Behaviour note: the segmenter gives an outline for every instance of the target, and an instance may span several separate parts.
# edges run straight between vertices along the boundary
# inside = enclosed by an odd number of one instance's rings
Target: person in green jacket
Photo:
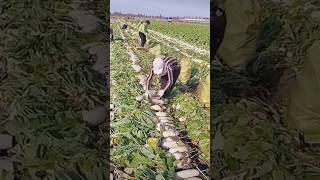
[[[144,47],[144,46],[146,42],[146,36],[148,32],[148,28],[150,24],[150,21],[148,20],[144,20],[146,21],[140,21],[138,25],[139,34],[140,40],[140,46],[143,47]]]

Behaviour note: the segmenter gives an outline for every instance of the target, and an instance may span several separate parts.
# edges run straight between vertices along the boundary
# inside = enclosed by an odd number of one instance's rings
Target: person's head
[[[150,25],[150,21],[148,20],[146,20],[145,23],[148,27]]]
[[[153,72],[158,75],[162,73],[163,72],[164,64],[164,56],[162,55],[160,55],[156,57],[153,62]]]

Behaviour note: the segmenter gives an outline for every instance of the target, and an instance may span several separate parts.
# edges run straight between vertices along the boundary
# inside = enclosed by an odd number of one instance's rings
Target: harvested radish
[[[152,108],[150,109],[157,111],[161,111],[162,108],[158,105],[154,105],[150,107]]]
[[[145,98],[142,96],[138,96],[137,95],[136,100],[140,102],[141,101]]]
[[[161,117],[157,117],[161,120],[162,119],[170,120],[174,119],[173,118],[165,116],[159,116]]]
[[[114,178],[113,174],[111,172],[110,174],[110,180],[113,180]]]
[[[171,126],[166,126],[165,124],[164,129],[165,131],[174,130],[175,130],[175,128]]]
[[[140,72],[141,71],[141,67],[138,65],[133,64],[132,67],[136,72]]]
[[[159,123],[166,126],[168,126],[175,127],[174,123],[173,125],[172,122],[167,122],[169,123]]]
[[[160,120],[161,123],[169,123],[173,121],[167,120]]]
[[[171,142],[163,142],[161,143],[161,147],[165,149],[169,149],[175,147],[179,146],[178,145],[177,142],[173,141]]]
[[[115,107],[115,105],[111,104],[110,105],[110,110],[114,109]]]
[[[156,116],[160,117],[164,117],[168,115],[167,114],[166,112],[156,112]]]
[[[170,130],[168,131],[164,131],[162,135],[164,135],[162,136],[166,138],[167,137],[171,137],[179,135],[178,134],[178,132],[174,130]]]
[[[156,126],[156,130],[159,131],[161,131],[161,124],[159,122]]]
[[[189,169],[187,170],[180,171],[176,173],[175,172],[175,177],[178,178],[184,179],[198,176],[200,175],[200,172],[196,169]]]
[[[152,99],[152,103],[159,105],[163,105],[164,103],[164,101],[156,99]]]
[[[174,153],[173,155],[175,159],[176,160],[180,160],[184,158],[189,157],[189,154],[186,152],[176,152],[178,153]]]
[[[184,180],[203,180],[199,177],[192,177],[191,178],[187,178]]]
[[[177,141],[181,138],[177,137],[168,137],[164,139],[166,140],[165,141],[169,142],[172,141]]]
[[[180,168],[190,168],[191,164],[189,163],[191,163],[191,159],[189,158],[183,158],[185,159],[178,160],[177,167]]]
[[[180,152],[187,152],[188,150],[186,146],[178,146],[180,147],[176,147],[169,150],[169,152],[173,154],[173,153]]]

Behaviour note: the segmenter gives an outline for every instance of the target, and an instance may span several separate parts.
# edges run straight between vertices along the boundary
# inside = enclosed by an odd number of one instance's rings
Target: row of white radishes
[[[150,99],[152,104],[151,109],[155,111],[158,121],[156,128],[161,134],[163,139],[161,142],[161,147],[167,150],[171,154],[172,154],[177,163],[177,169],[185,169],[175,173],[175,179],[201,180],[200,176],[200,171],[196,169],[193,169],[192,161],[190,157],[191,157],[189,149],[191,149],[187,145],[180,140],[179,133],[176,129],[172,118],[165,112],[166,108],[164,105],[165,101],[158,97],[152,96]],[[141,69],[139,65],[137,64],[138,60],[137,56],[134,53],[131,47],[126,43],[125,44],[127,47],[128,53],[133,64],[132,68],[137,72],[140,72]],[[144,91],[146,89],[145,84],[147,77],[144,75],[139,75],[138,77],[140,81],[139,82],[143,87]],[[149,98],[146,96],[139,96],[135,98],[137,101],[141,101],[144,99],[148,100]],[[139,66],[139,71],[134,67]],[[121,34],[124,38],[122,31]]]

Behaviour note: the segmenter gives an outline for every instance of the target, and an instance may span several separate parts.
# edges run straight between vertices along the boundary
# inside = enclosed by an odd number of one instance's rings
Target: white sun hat
[[[153,62],[153,71],[154,73],[159,75],[160,74],[162,73],[164,66],[164,62],[161,56],[160,56],[156,58],[155,59]]]

